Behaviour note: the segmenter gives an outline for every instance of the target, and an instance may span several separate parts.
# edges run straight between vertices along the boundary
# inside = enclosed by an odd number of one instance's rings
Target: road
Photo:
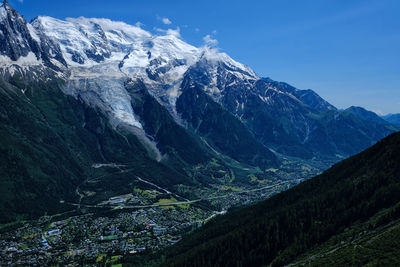
[[[201,198],[193,200],[189,200],[185,199],[184,201],[179,201],[167,203],[147,205],[127,205],[123,206],[115,205],[102,205],[98,204],[94,205],[90,205],[78,203],[64,202],[70,205],[77,206],[78,208],[82,207],[93,208],[107,208],[130,209],[140,209],[157,207],[168,206],[173,206],[185,204],[190,204],[202,201],[207,201],[224,198],[231,196],[232,193],[227,193],[227,194],[219,196],[205,198]],[[279,183],[259,188],[239,191],[234,194],[240,194],[260,191],[268,189],[277,188],[275,187],[288,183],[286,182],[281,182]],[[149,184],[169,194],[177,196],[183,198],[175,194],[170,192],[167,190],[152,183],[141,178],[136,176],[139,181]]]

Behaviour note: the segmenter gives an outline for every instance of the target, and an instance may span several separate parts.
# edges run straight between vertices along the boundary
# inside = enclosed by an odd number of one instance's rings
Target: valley
[[[107,180],[110,176],[101,176],[86,180],[76,188],[76,192],[80,197],[77,203],[60,201],[65,205],[72,209],[66,213],[42,217],[38,220],[28,221],[0,226],[0,251],[0,261],[9,265],[65,265],[73,263],[78,264],[116,264],[125,260],[127,256],[132,257],[157,253],[181,240],[183,236],[200,227],[216,216],[226,213],[230,209],[252,204],[268,198],[297,184],[317,170],[306,165],[302,165],[303,172],[293,169],[293,174],[303,173],[304,176],[291,176],[276,178],[283,173],[276,169],[269,171],[273,174],[267,179],[258,179],[254,174],[249,176],[249,183],[224,182],[212,184],[207,187],[192,188],[184,185],[179,185],[171,191],[139,177],[135,177],[136,181],[130,186],[130,191],[125,191],[123,195],[115,195],[97,202],[98,197],[86,187],[87,183],[91,186],[100,180]],[[128,165],[120,165],[112,164],[94,164],[92,168],[110,168],[117,172],[127,173],[132,172]],[[296,168],[296,164],[292,162],[285,168]],[[311,170],[304,173],[304,169]],[[19,223],[24,226],[18,228]],[[112,179],[107,182],[112,183]]]

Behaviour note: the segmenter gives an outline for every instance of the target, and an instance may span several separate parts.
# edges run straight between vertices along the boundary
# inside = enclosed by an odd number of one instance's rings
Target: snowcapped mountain
[[[13,68],[42,66],[51,70],[64,79],[63,92],[83,101],[90,106],[99,108],[108,115],[111,123],[114,127],[123,126],[136,127],[147,143],[153,139],[146,132],[143,119],[134,112],[132,96],[127,89],[127,83],[142,83],[146,88],[147,92],[168,111],[178,125],[195,129],[199,127],[182,118],[183,111],[178,112],[176,104],[183,92],[195,87],[200,88],[214,102],[219,104],[246,127],[262,146],[270,147],[281,153],[305,157],[311,157],[316,154],[341,155],[353,154],[377,141],[362,127],[354,127],[355,121],[344,115],[334,107],[311,90],[300,90],[287,84],[259,77],[248,67],[234,60],[226,54],[209,47],[194,47],[173,34],[155,35],[138,27],[106,19],[90,18],[69,18],[62,20],[44,16],[35,18],[31,23],[26,23],[22,17],[6,3],[0,6],[1,23],[1,67],[3,74]],[[361,141],[355,147],[351,140],[339,133],[338,127],[345,127],[348,132],[356,136]],[[380,138],[392,131],[382,127],[375,136]],[[205,121],[201,112],[197,121]]]
[[[207,47],[195,48],[174,35],[156,36],[138,27],[129,25],[122,22],[115,22],[105,19],[70,18],[65,21],[62,21],[48,17],[38,17],[32,23],[33,28],[47,36],[59,44],[63,57],[67,63],[67,67],[71,74],[68,78],[70,82],[66,92],[78,95],[82,92],[92,91],[92,85],[82,86],[82,80],[86,81],[93,80],[97,84],[96,80],[100,77],[110,80],[114,80],[114,86],[106,85],[107,88],[115,87],[117,94],[99,89],[97,85],[93,90],[97,92],[105,92],[99,95],[113,106],[123,101],[124,97],[118,97],[123,93],[120,89],[123,79],[128,78],[144,82],[153,96],[159,101],[164,104],[173,115],[178,118],[175,112],[175,103],[180,94],[180,85],[185,75],[192,66],[202,65],[209,81],[206,91],[211,93],[215,98],[220,98],[218,92],[214,92],[223,75],[219,72],[219,68],[227,72],[237,73],[241,83],[245,79],[255,80],[259,79],[251,69],[233,60],[227,55]],[[119,108],[124,111],[123,114],[115,112],[115,116],[125,122],[140,127],[132,118],[134,114],[129,109]],[[125,102],[124,107],[128,106]]]
[[[3,59],[2,63],[36,65],[41,64],[52,67],[65,75],[68,84],[64,89],[65,93],[81,97],[89,104],[97,106],[110,113],[112,117],[124,123],[141,128],[140,122],[136,119],[130,106],[130,99],[123,87],[125,78],[139,79],[147,85],[153,96],[167,107],[176,118],[175,103],[180,94],[180,85],[185,74],[191,66],[199,62],[205,62],[209,66],[208,73],[210,81],[209,89],[211,93],[220,74],[216,71],[219,63],[233,70],[238,70],[254,80],[258,77],[248,68],[234,61],[227,55],[206,47],[197,48],[186,43],[174,35],[156,36],[138,27],[129,25],[122,22],[114,22],[107,19],[69,18],[65,21],[43,16],[35,18],[31,23],[26,23],[22,17],[7,4],[3,4],[0,9],[10,23],[5,23],[6,31],[7,38],[15,38],[2,43],[15,44],[16,49],[2,50]],[[11,34],[17,31],[17,35]]]

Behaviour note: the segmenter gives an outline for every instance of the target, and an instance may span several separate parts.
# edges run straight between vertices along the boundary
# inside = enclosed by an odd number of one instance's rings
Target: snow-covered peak
[[[18,65],[25,66],[31,63],[35,64],[39,63],[40,55],[40,48],[37,42],[31,36],[25,20],[19,13],[10,7],[5,0],[0,6],[0,55],[2,59],[0,62],[0,67],[7,67],[13,64]]]
[[[185,42],[181,39],[174,35],[166,34],[167,35],[157,36],[152,39],[154,45],[152,49],[154,53],[159,53],[154,55],[161,55],[163,51],[163,53],[173,58],[182,59],[190,59],[197,60],[199,53],[199,49]],[[189,62],[193,64],[193,61]]]
[[[242,71],[246,74],[248,79],[259,79],[259,78],[251,68],[232,59],[230,56],[223,52],[219,52],[218,49],[213,48],[205,46],[203,47],[202,48],[202,58],[206,60],[211,64],[215,65],[216,64],[223,63],[228,67],[238,70]]]
[[[218,52],[218,49],[212,48],[206,46],[201,48],[200,49],[200,55],[199,59],[188,71],[188,75],[193,81],[202,86],[204,91],[208,93],[212,98],[218,102],[226,95],[233,91],[240,90],[251,90],[254,84],[259,78],[252,69],[234,60],[225,53]]]
[[[60,45],[65,59],[70,66],[84,66],[91,67],[109,59],[116,60],[112,53],[126,53],[126,59],[131,58],[125,62],[131,68],[143,67],[143,59],[135,61],[135,54],[141,55],[144,52],[148,58],[147,66],[149,66],[151,60],[157,58],[163,61],[167,61],[184,60],[186,65],[190,66],[202,58],[206,58],[209,62],[222,62],[229,67],[242,70],[251,76],[257,77],[255,73],[248,67],[235,61],[226,54],[211,48],[205,47],[197,48],[185,42],[177,36],[166,31],[165,35],[154,35],[138,27],[121,22],[100,18],[87,18],[83,17],[60,20],[46,16],[42,16],[35,19],[32,24],[36,29],[40,29],[49,37],[57,41]]]
[[[69,66],[75,66],[84,65],[91,66],[102,61],[110,56],[110,52],[106,37],[101,27],[94,23],[80,24],[69,21],[65,21],[46,16],[42,16],[36,18],[32,23],[33,27],[42,32],[51,39],[56,41],[60,47],[64,58]]]
[[[172,83],[182,78],[185,71],[198,60],[200,54],[197,48],[186,43],[175,36],[171,35],[167,35],[163,36],[152,36],[149,38],[144,39],[137,43],[132,44],[130,53],[125,58],[122,65],[122,71],[133,78],[151,79],[153,82],[166,83]]]
[[[7,13],[6,6],[4,3],[0,3],[0,21],[5,19],[7,17]]]
[[[4,3],[0,3],[0,21],[2,21],[6,19],[6,18],[10,18],[13,23],[26,23],[25,19],[15,10],[12,8],[10,6],[7,1],[2,2]]]
[[[248,82],[257,78],[256,74],[249,68],[235,61],[226,54],[208,47],[196,47],[187,43],[176,34],[176,30],[165,31],[163,35],[153,34],[139,27],[108,19],[79,17],[62,20],[46,16],[36,17],[29,25],[25,21],[29,43],[36,43],[37,56],[48,66],[53,66],[68,76],[68,80],[64,89],[65,93],[80,97],[92,105],[98,106],[119,121],[140,128],[140,123],[130,107],[130,97],[124,88],[124,82],[128,78],[135,80],[139,79],[145,83],[150,93],[169,109],[175,115],[175,103],[181,92],[181,84],[188,71],[198,65],[209,79],[211,87],[219,86],[218,92],[223,90],[223,86],[242,81]]]
[[[80,17],[78,18],[67,18],[66,20],[73,23],[77,25],[83,25],[90,26],[95,24],[100,26],[105,33],[109,41],[110,42],[116,45],[127,45],[153,36],[148,32],[136,26],[130,25],[124,22],[117,21],[113,21],[109,19],[99,18],[90,18]]]

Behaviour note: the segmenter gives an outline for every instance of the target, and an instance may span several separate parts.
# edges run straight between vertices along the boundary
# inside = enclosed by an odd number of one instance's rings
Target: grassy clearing
[[[167,204],[177,202],[177,200],[173,197],[172,197],[168,199],[159,199],[157,203],[154,204],[161,205],[163,205],[159,207],[169,209],[174,209],[175,207],[171,205],[172,206],[164,205]]]
[[[96,259],[96,263],[98,263],[103,262],[103,261],[106,257],[108,255],[104,254],[99,254]]]
[[[139,195],[141,196],[149,199],[153,199],[157,197],[157,194],[153,191],[147,190],[143,190],[139,188],[135,187],[133,188],[133,192],[135,195]]]
[[[221,188],[223,190],[235,192],[237,192],[241,191],[240,189],[232,186],[226,185],[222,185]]]

